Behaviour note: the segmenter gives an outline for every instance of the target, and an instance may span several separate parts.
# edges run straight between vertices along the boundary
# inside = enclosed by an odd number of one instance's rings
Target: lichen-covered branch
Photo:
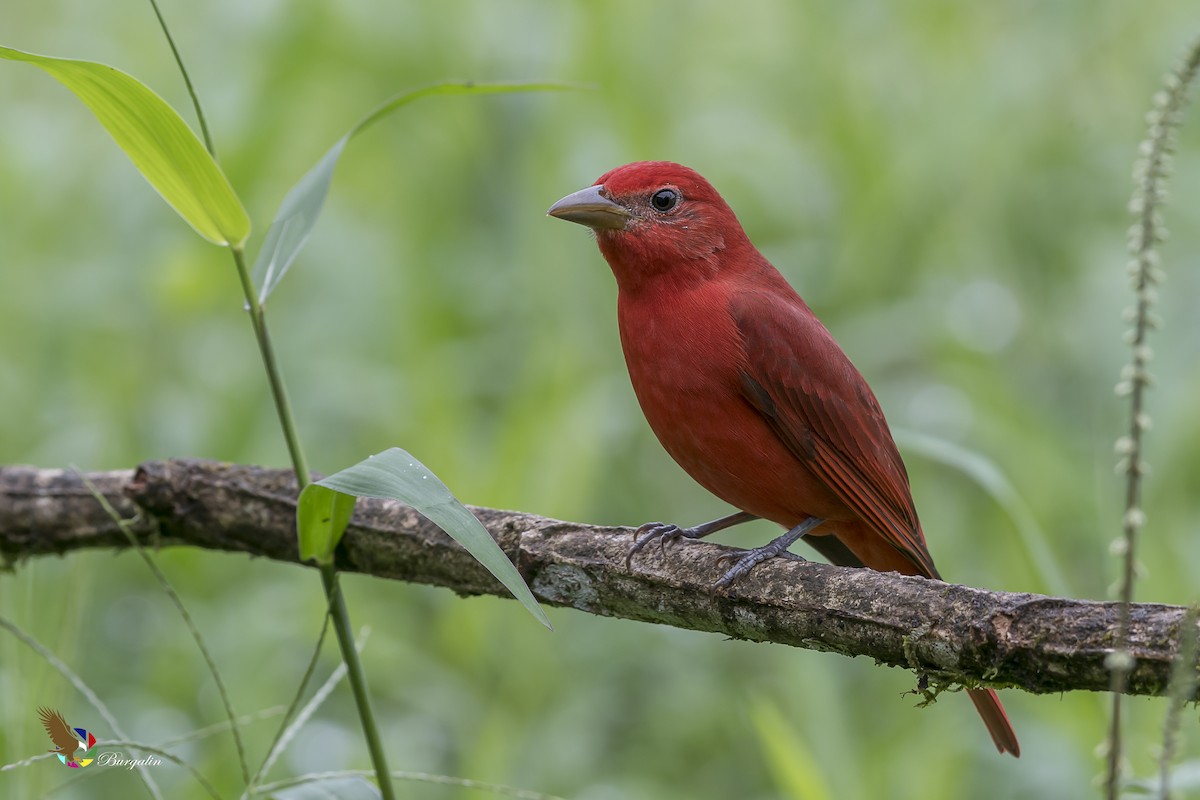
[[[1105,691],[1110,685],[1104,657],[1113,650],[1119,604],[980,590],[918,578],[781,559],[763,564],[724,593],[710,589],[720,571],[713,562],[727,547],[692,541],[669,547],[664,558],[653,548],[635,558],[631,571],[623,563],[631,541],[630,530],[562,522],[524,513],[474,507],[474,512],[510,556],[540,601],[593,613],[718,633],[730,637],[868,657],[885,664],[915,669],[938,681],[1018,687],[1032,692]],[[147,462],[135,470],[87,475],[122,513],[138,520],[131,528],[146,545],[200,547],[297,562],[294,523],[296,488],[291,472],[195,460]],[[359,500],[354,520],[338,551],[338,569],[394,579],[444,586],[459,593],[507,596],[500,584],[451,539],[409,507],[385,501]],[[79,475],[61,470],[0,466],[0,557],[12,565],[30,557],[95,547],[126,548],[129,542],[84,486]],[[1165,694],[1186,610],[1174,605],[1136,604],[1132,606],[1129,646],[1136,663],[1125,690],[1131,695]]]

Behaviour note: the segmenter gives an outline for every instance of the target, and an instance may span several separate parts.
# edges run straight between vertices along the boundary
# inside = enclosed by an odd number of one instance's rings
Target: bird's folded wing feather
[[[910,492],[907,475],[882,411],[866,383],[825,328],[796,296],[782,296],[776,291],[749,291],[734,296],[729,307],[742,337],[747,358],[741,374],[744,396],[764,417],[788,447],[845,504],[925,574],[934,578],[938,575],[926,548]]]

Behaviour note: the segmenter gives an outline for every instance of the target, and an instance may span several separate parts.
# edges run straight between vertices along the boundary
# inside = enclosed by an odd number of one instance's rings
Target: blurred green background
[[[984,4],[924,0],[909,3],[521,2],[171,2],[164,7],[205,104],[223,165],[262,234],[287,188],[366,110],[391,93],[446,78],[579,81],[595,88],[577,93],[425,100],[359,137],[345,154],[313,240],[271,302],[270,319],[313,468],[329,473],[393,444],[415,452],[466,501],[595,523],[633,525],[656,518],[692,524],[726,512],[663,454],[640,415],[619,354],[613,279],[585,230],[543,217],[549,204],[620,163],[656,157],[693,165],[722,191],[757,244],[806,297],[871,382],[900,438],[932,553],[950,580],[997,589],[1110,597],[1121,498],[1112,449],[1126,415],[1112,388],[1121,367],[1130,170],[1152,93],[1200,26],[1194,7],[1173,0]],[[843,658],[553,609],[550,635],[512,601],[459,598],[444,590],[352,577],[345,580],[354,621],[373,630],[364,655],[393,768],[466,777],[575,798],[1070,798],[1095,796],[1108,702],[1098,695],[1003,695],[1025,751],[1020,761],[999,757],[964,697],[916,710],[912,674]],[[0,64],[0,462],[104,470],[177,455],[284,466],[286,459],[228,255],[200,240],[158,199],[84,109],[51,78],[24,64]],[[80,672],[136,740],[164,741],[223,719],[210,678],[176,615],[137,556],[101,552],[28,562],[0,578],[0,608]],[[1200,564],[1195,477],[1199,468],[1200,122],[1184,126],[1170,209],[1157,355],[1139,600],[1194,603]],[[288,703],[319,629],[323,600],[315,573],[231,555],[175,550],[158,556],[207,637],[240,713]],[[192,120],[186,95],[147,3],[41,0],[0,10],[3,45],[112,63],[144,80]],[[45,703],[110,739],[102,721],[63,679],[9,635],[0,634],[0,765],[45,751],[34,707]],[[340,687],[271,775],[369,766],[348,692]],[[1129,701],[1128,756],[1134,776],[1153,775],[1165,702]],[[1021,499],[1000,506],[977,482],[921,445],[931,436],[993,463]],[[177,751],[231,797],[241,788],[230,738],[214,735]],[[36,798],[74,775],[46,762],[0,775],[0,795]],[[143,797],[129,773],[108,769],[54,797]],[[153,772],[172,798],[199,796],[183,771],[163,766]],[[478,798],[481,792],[406,782],[405,798]],[[1187,710],[1182,762],[1200,758],[1195,709]],[[275,722],[246,729],[253,755],[266,751]],[[739,546],[766,541],[769,526],[724,535]]]

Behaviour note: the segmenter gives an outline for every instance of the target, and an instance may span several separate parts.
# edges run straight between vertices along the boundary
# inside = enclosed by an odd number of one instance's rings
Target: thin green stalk
[[[393,777],[400,780],[455,787],[517,798],[524,800],[565,800],[557,795],[552,795],[500,784],[486,783],[464,778],[416,772],[397,771],[392,773]],[[259,787],[256,794],[269,794],[300,786],[314,785],[326,781],[345,780],[351,778],[364,777],[370,774],[361,770],[346,770],[317,773],[310,773]]]
[[[1148,133],[1135,166],[1135,191],[1129,208],[1138,218],[1130,232],[1130,250],[1134,258],[1129,267],[1137,301],[1128,314],[1133,326],[1126,336],[1133,352],[1116,388],[1119,395],[1130,397],[1128,432],[1117,443],[1117,450],[1122,459],[1118,469],[1126,478],[1125,511],[1122,520],[1122,537],[1115,542],[1114,552],[1123,558],[1119,590],[1120,603],[1113,650],[1105,660],[1111,675],[1111,713],[1107,744],[1107,767],[1104,782],[1106,798],[1118,800],[1122,777],[1122,697],[1136,663],[1128,648],[1136,571],[1136,546],[1146,518],[1141,506],[1143,480],[1148,468],[1142,457],[1144,435],[1151,425],[1145,406],[1145,394],[1151,383],[1148,366],[1152,353],[1147,341],[1150,330],[1159,324],[1150,309],[1156,299],[1156,287],[1165,277],[1159,265],[1158,244],[1167,237],[1159,212],[1164,204],[1175,135],[1186,100],[1188,88],[1200,69],[1200,39],[1193,43],[1179,67],[1167,75],[1164,89],[1156,94],[1148,118]]]
[[[216,790],[204,777],[198,769],[180,757],[162,748],[130,740],[114,740],[105,742],[105,746],[116,747],[123,747],[141,751],[155,757],[167,760],[191,773],[192,777],[198,782],[208,796],[218,800],[222,799]],[[54,788],[47,792],[48,796],[69,785],[76,781],[70,781]],[[122,753],[118,755],[122,758],[127,757]],[[80,779],[85,778],[81,774]],[[128,759],[134,761],[139,759]]]
[[[64,662],[32,636],[4,617],[0,615],[0,627],[7,630],[20,641],[33,650],[54,669],[58,672],[81,694],[106,722],[113,734],[121,739],[128,739],[127,735],[123,730],[110,710],[89,685]],[[161,791],[145,766],[138,766],[137,771],[154,800],[164,800]]]
[[[206,148],[211,155],[216,159],[215,149],[199,99],[185,67],[180,53],[176,46],[167,24],[155,0],[149,0],[178,66],[193,104]]]
[[[352,690],[383,800],[395,800],[384,750],[372,709],[364,669],[356,648],[348,610],[338,586],[336,570],[330,565],[322,565],[320,570],[332,620],[343,659],[347,665]],[[311,483],[306,461],[298,436],[290,404],[274,352],[265,317],[265,308],[257,298],[243,252],[240,248],[231,248],[252,324],[269,381],[278,416],[289,451],[300,491]]]
[[[303,490],[311,481],[306,459],[299,439],[290,403],[276,359],[265,317],[265,310],[256,295],[241,247],[230,247],[271,390],[277,414],[295,472],[299,490]],[[332,567],[321,567],[322,578],[343,659],[347,665],[356,702],[383,798],[393,800],[394,796],[386,761],[370,702],[364,671],[356,647],[347,609],[341,594],[337,589],[336,573]],[[195,108],[207,150],[215,158],[215,150],[200,103],[185,65],[155,0],[150,1],[173,53]]]
[[[302,693],[297,693],[294,703],[288,710],[284,723],[274,738],[273,742],[254,779],[242,795],[243,800],[255,792],[260,781],[270,770],[278,758],[294,739],[312,716],[328,698],[347,673],[346,663],[342,660],[302,707],[298,706],[303,699]],[[363,629],[355,643],[360,655],[365,646],[370,629]],[[303,682],[305,686],[317,667],[314,659]],[[329,616],[327,613],[321,634],[322,641],[329,627]],[[320,655],[318,648],[314,655]]]
[[[244,798],[254,789],[272,765],[277,752],[287,736],[308,685],[315,672],[329,626],[330,615],[327,611],[312,655],[295,694],[291,702],[284,712],[278,733],[273,738],[274,743],[252,778],[247,784],[242,796]]]
[[[395,796],[383,746],[373,714],[365,673],[355,645],[350,620],[335,568],[329,564],[323,564],[319,567],[326,594],[330,600],[330,610],[335,629],[348,671],[348,676],[358,709],[382,797],[386,800],[394,800]]]
[[[158,742],[159,747],[166,748],[197,741],[225,732],[231,727],[231,722],[226,720],[197,729],[185,734]],[[232,725],[241,728],[247,727],[256,722],[267,720],[284,715],[287,710],[283,705],[277,705],[253,713],[241,715],[232,721]]]
[[[253,328],[270,386],[278,417],[296,476],[300,491],[311,483],[310,474],[302,447],[299,440],[290,403],[277,362],[265,317],[265,309],[257,299],[242,248],[231,248]]]
[[[244,783],[250,779],[243,739],[236,723],[237,716],[220,672],[199,630],[179,595],[157,564],[130,529],[130,521],[123,518],[108,500],[84,474],[73,467],[87,489],[126,537],[130,544],[141,557],[164,591],[175,606],[198,648],[208,668],[228,718]]]
[[[1180,622],[1180,643],[1168,689],[1169,703],[1164,722],[1163,744],[1159,762],[1159,800],[1171,800],[1172,795],[1170,790],[1171,766],[1178,749],[1180,728],[1185,704],[1190,701],[1195,693],[1197,682],[1197,621],[1200,617],[1200,605],[1192,605]]]

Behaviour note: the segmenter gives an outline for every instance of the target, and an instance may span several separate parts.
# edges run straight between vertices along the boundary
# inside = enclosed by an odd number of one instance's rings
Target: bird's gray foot
[[[630,569],[633,556],[650,544],[656,541],[660,544],[660,551],[664,556],[666,544],[682,539],[698,539],[732,526],[756,519],[755,515],[744,512],[738,512],[728,516],[689,528],[681,528],[676,525],[659,522],[647,523],[634,530],[635,541],[626,556],[626,570]]]
[[[665,548],[667,544],[681,539],[697,539],[704,535],[699,526],[692,528],[681,528],[677,525],[658,522],[644,524],[634,531],[635,541],[627,553],[625,564],[627,570],[631,568],[631,563],[633,556],[649,545],[657,541],[660,547],[660,552],[665,555]]]
[[[724,554],[717,559],[718,566],[728,563],[733,564],[714,585],[714,589],[728,588],[735,580],[748,572],[762,562],[774,557],[784,557],[793,560],[806,561],[802,557],[788,551],[789,546],[824,521],[820,518],[810,517],[764,546],[745,551]]]

